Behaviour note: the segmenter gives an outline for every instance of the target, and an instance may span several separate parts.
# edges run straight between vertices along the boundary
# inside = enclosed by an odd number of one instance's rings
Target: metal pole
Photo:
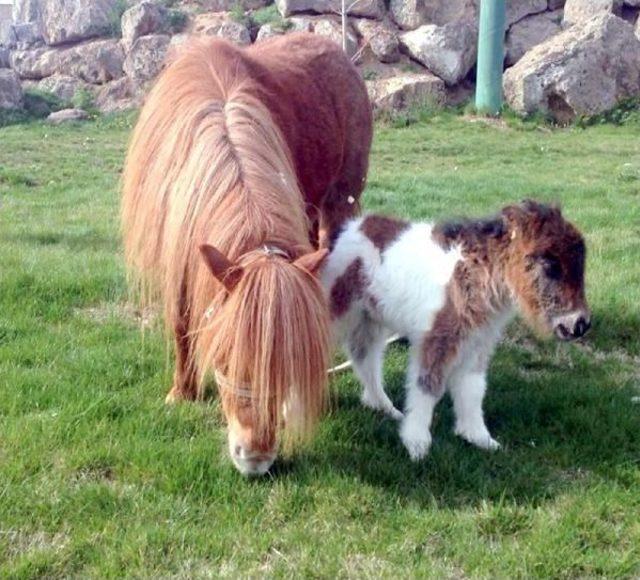
[[[479,113],[497,115],[500,111],[502,103],[502,78],[504,54],[504,45],[506,0],[481,0],[478,45],[478,51],[476,89],[476,108]]]

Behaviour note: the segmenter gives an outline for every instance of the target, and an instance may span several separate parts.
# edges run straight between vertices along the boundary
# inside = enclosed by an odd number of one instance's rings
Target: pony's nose
[[[591,321],[584,316],[580,316],[576,321],[573,331],[574,337],[578,338],[584,336],[591,326]]]
[[[246,476],[255,476],[264,475],[270,468],[274,462],[276,457],[276,452],[254,453],[246,450],[240,445],[236,445],[231,456],[234,464],[241,473]]]

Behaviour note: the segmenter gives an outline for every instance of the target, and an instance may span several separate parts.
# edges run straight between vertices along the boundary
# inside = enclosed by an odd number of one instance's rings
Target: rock
[[[124,70],[127,76],[137,85],[143,84],[155,78],[164,66],[165,59],[168,48],[170,44],[170,37],[167,35],[147,35],[139,38],[135,41],[124,62]]]
[[[13,22],[19,24],[19,23],[34,22],[38,21],[40,16],[40,0],[13,0],[13,5],[12,16]]]
[[[45,78],[37,82],[35,86],[39,91],[45,91],[54,95],[64,102],[71,102],[76,94],[81,90],[91,91],[90,85],[78,78],[64,75],[53,75],[53,76]]]
[[[211,13],[209,14],[199,14],[194,20],[191,27],[191,33],[197,35],[204,35],[221,37],[240,45],[247,45],[251,43],[251,37],[248,28],[243,24],[232,19],[228,14],[222,13]]]
[[[203,13],[212,12],[228,12],[239,6],[244,10],[255,10],[273,3],[273,0],[198,0],[197,5],[199,11]]]
[[[580,26],[573,26],[532,49],[514,66],[507,70],[504,76],[504,92],[507,103],[519,113],[528,114],[537,111],[549,112],[558,122],[567,123],[577,116],[597,114],[613,108],[621,99],[640,94],[640,42],[634,35],[633,26],[610,13],[592,18]]]
[[[0,47],[0,68],[9,68],[10,66],[10,52],[8,48]]]
[[[89,114],[82,109],[70,108],[72,109],[65,109],[51,113],[46,119],[48,123],[55,125],[61,124],[67,122],[85,120],[89,118]]]
[[[563,26],[569,26],[580,22],[584,22],[597,15],[608,14],[614,13],[619,14],[622,7],[622,0],[567,0],[564,9],[564,13]]]
[[[506,4],[506,24],[507,28],[529,15],[544,12],[548,6],[547,0],[508,0]]]
[[[315,17],[299,16],[295,16],[287,19],[286,21],[290,27],[287,31],[294,32],[313,32]]]
[[[479,0],[390,0],[389,8],[393,19],[402,29],[411,30],[425,23],[434,24],[441,26],[462,20],[477,21]]]
[[[413,31],[407,32],[400,35],[400,42],[403,49],[413,58],[420,62],[448,84],[455,84],[465,77],[474,65],[477,52],[477,30],[473,22],[461,21],[442,26],[430,25],[424,25]]]
[[[118,0],[42,0],[40,9],[41,15],[42,32],[47,44],[51,46],[84,40],[98,36],[112,33],[114,22],[118,20]]]
[[[330,39],[340,46],[342,46],[342,28],[341,23],[336,20],[325,18],[321,18],[313,22],[313,33]],[[348,25],[346,37],[346,52],[351,58],[355,55],[358,49],[358,43],[356,35],[350,25]]]
[[[366,19],[357,19],[354,23],[354,27],[362,39],[363,46],[369,48],[374,56],[381,62],[386,63],[396,63],[400,58],[399,43],[397,31],[392,28],[390,24],[373,21]]]
[[[256,43],[273,37],[280,36],[286,33],[286,30],[281,26],[271,23],[267,23],[262,25],[258,31],[256,38]]]
[[[109,113],[137,108],[141,105],[141,100],[136,94],[136,90],[129,78],[124,77],[106,84],[100,88],[96,95],[95,102],[96,107],[103,113]]]
[[[341,14],[341,0],[275,0],[278,10],[282,16],[287,17],[298,13]],[[347,0],[348,15],[372,18],[379,18],[384,14],[385,8],[382,0],[358,0],[354,2],[351,0]]]
[[[528,51],[535,46],[545,41],[561,31],[562,13],[561,9],[551,12],[545,12],[527,17],[513,25],[508,31],[506,39],[506,64],[510,66],[514,64]]]
[[[13,25],[13,33],[15,37],[15,45],[18,50],[26,50],[35,46],[42,45],[43,38],[40,32],[39,24],[35,23],[24,23],[20,24]]]
[[[160,4],[147,1],[143,1],[130,8],[123,13],[121,21],[122,37],[122,41],[126,51],[133,45],[136,39],[142,36],[165,31],[167,24],[167,11],[165,7]]]
[[[365,81],[374,112],[379,113],[400,110],[427,103],[443,103],[445,94],[445,86],[443,81],[431,73],[414,74],[408,73],[386,79]]]
[[[634,29],[636,37],[639,39],[640,39],[640,17],[636,22]]]
[[[21,108],[22,104],[23,95],[18,75],[13,71],[9,69],[0,69],[0,109],[17,109]]]
[[[124,52],[120,43],[114,39],[91,42],[77,45],[63,53],[58,72],[62,74],[78,77],[92,84],[101,84],[123,77]]]
[[[11,66],[19,75],[23,79],[31,79],[38,80],[56,73],[59,65],[59,58],[58,51],[51,49],[39,48],[32,50],[13,50],[10,56]]]
[[[11,49],[16,48],[17,39],[15,35],[14,27],[11,21],[7,20],[0,20],[0,46],[2,46]]]
[[[565,0],[549,0],[548,5],[548,9],[552,11],[558,9],[563,8],[565,4]]]
[[[38,80],[56,74],[77,77],[91,84],[101,84],[122,77],[123,71],[124,53],[121,44],[113,39],[86,42],[67,48],[41,48],[25,51],[14,51],[11,55],[11,65],[18,73],[21,78]]]

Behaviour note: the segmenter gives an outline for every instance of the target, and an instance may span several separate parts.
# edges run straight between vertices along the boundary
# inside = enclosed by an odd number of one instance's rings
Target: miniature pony
[[[482,407],[489,361],[506,325],[517,308],[531,325],[543,332],[554,332],[559,340],[574,340],[584,335],[591,325],[584,289],[585,245],[580,232],[564,219],[559,208],[527,200],[521,204],[505,207],[496,218],[440,224],[415,223],[374,215],[349,221],[337,238],[321,275],[329,300],[335,329],[353,362],[354,370],[363,385],[362,403],[402,420],[400,436],[412,459],[419,460],[427,454],[431,444],[430,428],[434,407],[447,389],[452,397],[456,419],[455,433],[480,448],[493,450],[499,447],[485,425]],[[407,337],[411,345],[406,384],[407,394],[404,419],[383,390],[382,367],[386,339],[392,332]]]
[[[163,302],[167,329],[175,338],[176,360],[174,380],[166,402],[198,399],[209,376],[216,376],[223,409],[227,420],[229,452],[235,465],[244,474],[263,474],[276,458],[279,440],[294,442],[308,433],[322,410],[326,393],[330,338],[330,313],[315,273],[327,251],[317,249],[343,221],[358,214],[358,199],[364,187],[372,129],[371,111],[364,82],[344,52],[332,41],[314,34],[291,34],[244,48],[213,38],[191,41],[161,73],[142,110],[130,144],[124,173],[122,210],[125,254],[129,267],[138,274],[144,290],[149,290]]]

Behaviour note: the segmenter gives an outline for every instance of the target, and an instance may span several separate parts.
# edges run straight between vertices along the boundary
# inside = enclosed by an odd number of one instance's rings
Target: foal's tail
[[[327,389],[330,336],[328,310],[320,284],[313,275],[287,260],[258,251],[247,254],[240,262],[245,272],[235,289],[213,314],[210,325],[202,331],[200,352],[203,359],[198,367],[218,369],[224,378],[219,386],[225,407],[251,404],[255,430],[265,435],[276,425],[283,427],[284,444],[291,443],[308,435],[324,409]],[[244,391],[250,388],[250,396],[243,399]]]

